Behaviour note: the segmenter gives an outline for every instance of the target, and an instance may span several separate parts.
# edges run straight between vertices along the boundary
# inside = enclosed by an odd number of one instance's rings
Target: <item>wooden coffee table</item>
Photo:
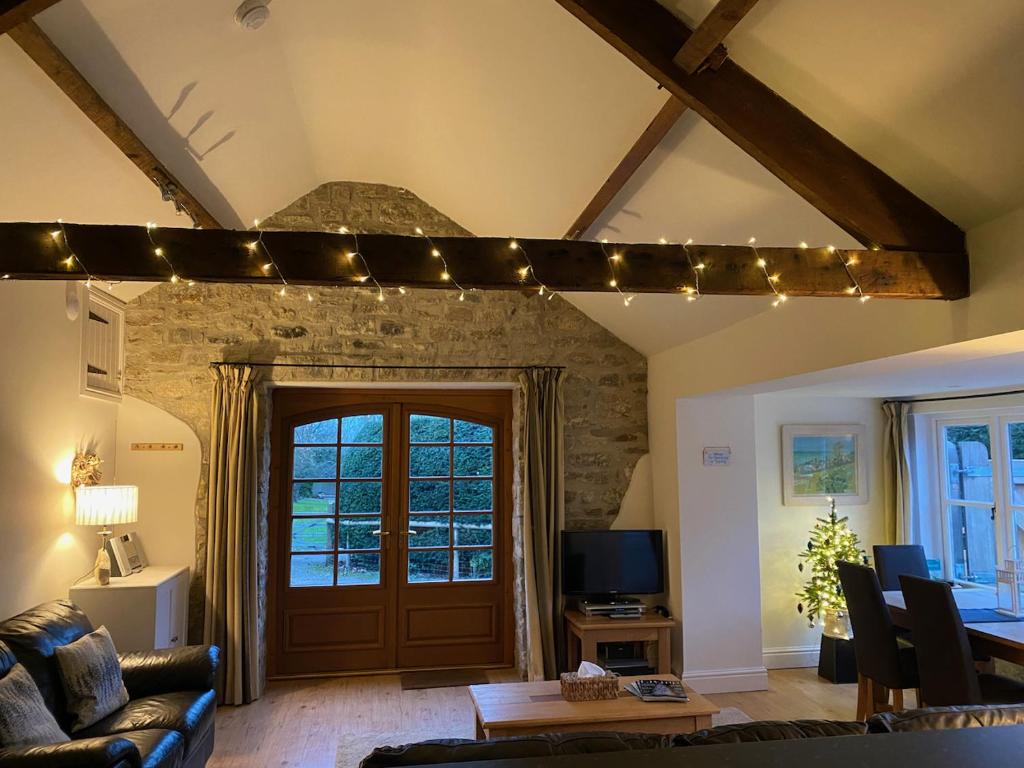
[[[620,691],[617,699],[582,702],[568,702],[561,698],[559,681],[474,685],[469,687],[475,710],[477,738],[547,733],[595,731],[616,731],[666,734],[687,733],[711,727],[713,715],[719,712],[719,708],[690,688],[686,689],[691,701],[687,703],[647,703],[622,690],[621,686],[637,679],[678,679],[670,675],[649,675],[641,678],[627,677],[620,678]]]

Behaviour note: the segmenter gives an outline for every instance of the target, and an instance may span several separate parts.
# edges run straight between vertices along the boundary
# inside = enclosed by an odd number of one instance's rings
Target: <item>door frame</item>
[[[513,488],[515,481],[516,464],[514,452],[514,384],[489,382],[410,382],[375,386],[371,384],[335,383],[276,382],[267,386],[266,395],[270,413],[264,422],[268,430],[269,472],[267,507],[267,540],[263,543],[267,553],[266,607],[266,675],[268,679],[349,676],[426,669],[431,667],[392,668],[293,674],[275,672],[274,665],[280,640],[277,614],[282,593],[286,564],[272,545],[275,529],[280,531],[289,519],[287,505],[283,502],[285,490],[282,486],[282,463],[287,464],[284,423],[295,415],[283,416],[275,405],[284,392],[300,389],[311,400],[349,395],[365,398],[366,405],[388,406],[398,404],[414,405],[418,399],[424,401],[424,407],[431,408],[430,401],[447,392],[462,397],[492,397],[499,393],[507,393],[507,405],[495,439],[495,477],[500,463],[506,481],[495,492],[501,495],[507,519],[494,533],[497,552],[497,537],[501,537],[500,549],[506,554],[495,566],[495,579],[504,594],[504,603],[501,607],[502,626],[502,659],[499,663],[467,665],[473,668],[514,666],[516,628],[515,537],[513,529],[516,519]],[[312,405],[304,414],[341,407],[335,404],[318,407]],[[396,491],[404,503],[405,483],[400,481]],[[392,546],[399,556],[402,549],[396,540]],[[408,462],[403,454],[399,466]],[[395,628],[397,634],[397,610]]]

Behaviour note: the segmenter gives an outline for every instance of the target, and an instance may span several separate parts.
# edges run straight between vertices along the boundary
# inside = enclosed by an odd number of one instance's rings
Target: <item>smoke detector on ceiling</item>
[[[250,30],[257,30],[265,24],[270,15],[269,0],[245,0],[238,7],[234,14],[234,19],[243,29]]]

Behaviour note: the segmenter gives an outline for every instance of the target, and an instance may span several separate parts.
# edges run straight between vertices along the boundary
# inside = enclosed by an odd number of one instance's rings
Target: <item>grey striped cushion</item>
[[[129,695],[123,683],[120,664],[109,631],[102,627],[70,644],[56,648],[55,652],[68,704],[68,710],[75,718],[71,728],[73,733],[91,725],[127,704],[129,700]]]
[[[6,676],[0,681],[0,747],[25,747],[46,745],[69,741],[68,736],[63,732],[52,714],[46,707],[41,694],[34,680],[21,663],[13,666]]]

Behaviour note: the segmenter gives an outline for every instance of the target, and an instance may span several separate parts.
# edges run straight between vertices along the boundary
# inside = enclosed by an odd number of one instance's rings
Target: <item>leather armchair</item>
[[[0,768],[139,768],[142,764],[138,748],[128,739],[115,736],[110,736],[66,742],[53,745],[32,747],[0,749]]]

